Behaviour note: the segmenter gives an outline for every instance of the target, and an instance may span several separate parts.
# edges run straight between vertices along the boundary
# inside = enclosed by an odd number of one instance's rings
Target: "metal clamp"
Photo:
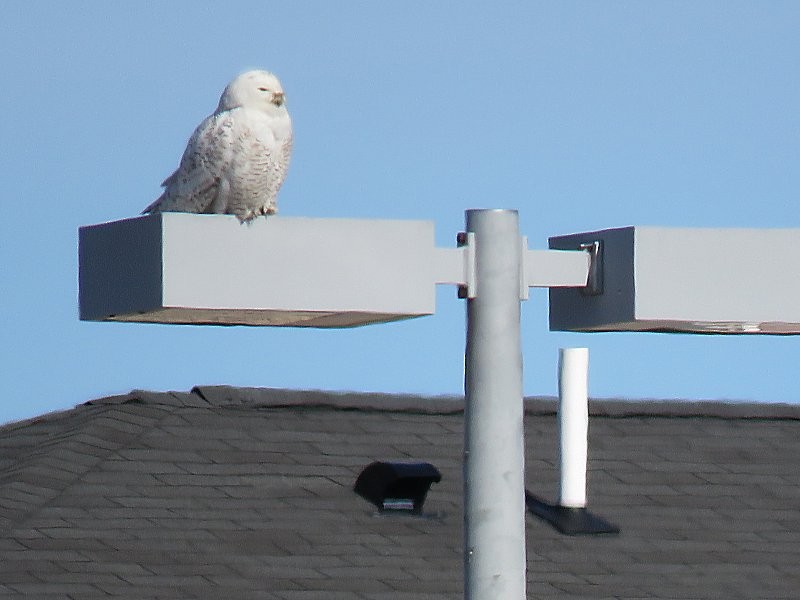
[[[594,240],[596,241],[580,244],[579,248],[589,253],[590,259],[589,269],[586,286],[579,289],[580,293],[585,296],[597,296],[602,294],[604,290],[603,261],[603,244],[602,240]]]
[[[464,283],[458,286],[458,298],[462,299],[475,298],[477,294],[476,278],[475,271],[475,234],[472,232],[459,232],[456,237],[457,247],[463,249],[464,255],[463,270],[463,279]]]

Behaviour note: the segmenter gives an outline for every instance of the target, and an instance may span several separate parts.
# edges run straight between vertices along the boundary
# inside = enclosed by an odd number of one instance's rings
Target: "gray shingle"
[[[375,394],[338,394],[219,386],[198,388],[191,393],[138,392],[94,401],[75,409],[0,428],[0,591],[5,596],[100,598],[117,595],[141,598],[265,598],[269,600],[460,598],[462,594],[461,505],[462,403],[457,399]],[[791,598],[800,587],[800,468],[800,407],[703,403],[592,401],[591,406],[589,484],[590,509],[622,527],[618,537],[564,537],[532,515],[527,520],[529,598]],[[376,459],[424,459],[438,466],[444,479],[430,490],[423,518],[376,515],[375,508],[353,493],[352,486],[361,468]],[[529,490],[552,500],[557,489],[555,404],[550,398],[526,400],[526,479]]]

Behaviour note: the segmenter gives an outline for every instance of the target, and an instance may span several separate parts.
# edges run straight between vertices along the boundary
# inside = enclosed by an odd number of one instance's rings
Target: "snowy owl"
[[[163,194],[142,213],[171,212],[234,214],[242,222],[249,222],[260,215],[270,215],[277,212],[276,197],[285,177],[292,147],[292,128],[281,83],[272,73],[260,70],[244,72],[228,84],[221,97],[217,109],[198,126],[189,140],[178,169],[162,183]]]

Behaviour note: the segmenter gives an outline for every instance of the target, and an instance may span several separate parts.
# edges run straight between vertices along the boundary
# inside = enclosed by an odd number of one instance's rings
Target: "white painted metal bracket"
[[[523,299],[527,299],[527,291],[529,287],[548,288],[559,287],[582,288],[586,286],[591,264],[591,256],[587,251],[527,250],[523,252],[524,280],[524,287],[525,291]]]
[[[520,299],[527,300],[529,296],[529,288],[572,287],[586,287],[592,263],[592,253],[587,249],[567,251],[561,250],[527,250],[527,236],[520,236]],[[457,237],[458,248],[436,248],[434,256],[434,269],[436,284],[451,284],[459,286],[459,298],[475,298],[478,293],[475,277],[475,246],[477,242],[473,232],[460,232]]]
[[[459,298],[474,298],[477,292],[475,276],[475,238],[474,233],[460,232],[457,236],[457,248],[434,248],[432,258],[434,282],[438,284],[451,284],[459,287]]]

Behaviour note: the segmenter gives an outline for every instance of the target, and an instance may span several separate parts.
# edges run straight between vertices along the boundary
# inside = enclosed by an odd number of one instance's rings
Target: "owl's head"
[[[221,97],[217,110],[219,112],[239,107],[251,108],[274,114],[275,113],[285,111],[285,96],[279,80],[274,74],[261,70],[252,70],[239,75],[228,84]]]

